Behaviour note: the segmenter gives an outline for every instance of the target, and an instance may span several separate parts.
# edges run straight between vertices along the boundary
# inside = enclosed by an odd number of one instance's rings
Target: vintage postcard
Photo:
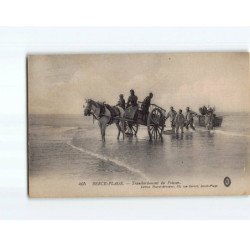
[[[121,196],[216,195],[246,195],[250,193],[250,109],[249,52],[195,52],[193,53],[129,53],[58,55],[31,55],[27,57],[28,91],[28,191],[30,197],[76,197]]]

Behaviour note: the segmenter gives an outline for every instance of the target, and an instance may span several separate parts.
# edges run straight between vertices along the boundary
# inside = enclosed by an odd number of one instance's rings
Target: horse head
[[[86,105],[83,105],[84,111],[84,115],[86,116],[90,116],[91,115],[92,105],[92,100],[91,99],[87,99],[86,101]]]

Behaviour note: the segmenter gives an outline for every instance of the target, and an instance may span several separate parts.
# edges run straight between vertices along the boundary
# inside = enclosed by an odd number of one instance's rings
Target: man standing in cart
[[[144,114],[148,114],[149,113],[149,109],[151,102],[152,97],[153,99],[153,93],[149,93],[149,94],[143,101],[141,107]]]
[[[137,101],[138,99],[136,95],[135,94],[134,90],[132,88],[130,91],[130,97],[129,95],[126,107],[127,108],[131,106],[132,107],[136,107],[138,106]]]
[[[151,91],[148,96],[144,99],[141,105],[142,115],[143,113],[143,119],[146,120],[147,118],[148,113],[149,115],[149,108],[151,104],[151,99],[153,98],[153,94]]]
[[[170,110],[167,115],[166,118],[167,120],[170,116],[171,127],[173,132],[175,132],[175,120],[177,113],[174,109],[172,105],[170,108]]]
[[[125,114],[124,116],[130,119],[137,120],[138,114],[137,109],[138,111],[138,105],[137,101],[138,99],[133,89],[130,90],[130,95],[128,99],[126,107]]]

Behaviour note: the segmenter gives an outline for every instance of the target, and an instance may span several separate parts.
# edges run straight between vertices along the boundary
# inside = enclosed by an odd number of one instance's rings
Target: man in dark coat
[[[135,94],[134,90],[132,88],[130,91],[130,95],[128,99],[126,108],[131,107],[129,106],[134,107],[138,106],[137,101],[138,99],[136,95]]]
[[[117,105],[118,106],[124,109],[125,111],[125,100],[122,93],[121,95],[120,93],[119,98]]]
[[[143,114],[147,114],[149,113],[149,109],[151,102],[152,97],[153,99],[153,93],[148,93],[150,94],[146,97],[142,103],[142,106],[141,104]]]

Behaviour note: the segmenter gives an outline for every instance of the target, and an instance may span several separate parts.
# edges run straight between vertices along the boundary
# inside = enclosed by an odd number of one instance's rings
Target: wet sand
[[[149,143],[146,127],[139,127],[138,137],[126,137],[124,141],[116,139],[117,131],[115,125],[108,127],[106,133],[106,143],[102,143],[97,123],[93,124],[91,120],[80,116],[37,116],[30,121],[29,134],[30,161],[29,165],[30,181],[30,195],[38,197],[42,196],[49,197],[63,196],[64,197],[97,195],[104,192],[104,195],[138,195],[157,194],[158,189],[143,190],[135,186],[131,187],[132,181],[147,181],[151,180],[180,181],[187,184],[202,183],[209,185],[213,183],[220,185],[213,193],[229,192],[233,195],[237,189],[243,191],[245,171],[249,161],[249,136],[246,132],[230,131],[225,125],[226,130],[222,128],[211,132],[201,129],[194,131],[185,131],[184,136],[164,135],[163,143],[159,141],[154,143]],[[125,182],[131,185],[119,186],[109,188],[101,186],[92,186],[93,181],[108,182]],[[224,176],[230,176],[234,186],[226,190],[223,182]],[[194,193],[200,194],[204,192],[209,194],[206,189],[193,190]],[[176,190],[163,190],[169,194],[176,194]],[[80,182],[88,183],[87,187],[81,187]],[[182,195],[188,191],[181,190]]]

